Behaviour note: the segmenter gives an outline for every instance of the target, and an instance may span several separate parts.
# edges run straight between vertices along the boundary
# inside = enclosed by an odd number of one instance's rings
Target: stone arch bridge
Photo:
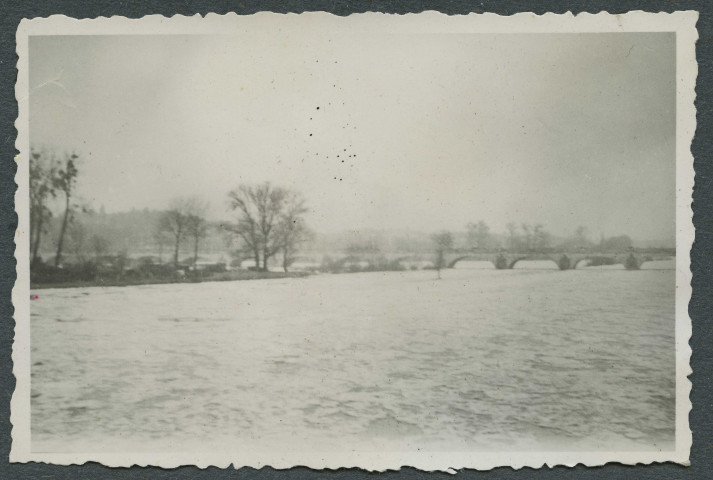
[[[675,257],[675,252],[663,252],[651,253],[628,251],[630,252],[606,253],[561,252],[541,252],[521,253],[499,252],[490,253],[488,252],[450,253],[445,256],[445,263],[448,268],[454,268],[459,261],[485,261],[490,262],[498,269],[513,269],[519,261],[552,261],[562,270],[575,269],[584,262],[597,265],[609,265],[620,264],[629,270],[639,270],[642,264],[648,261],[662,260]]]
[[[456,250],[449,252],[444,255],[445,268],[454,268],[459,261],[483,261],[492,263],[496,269],[512,269],[521,261],[552,261],[562,270],[574,269],[586,262],[596,265],[609,265],[620,264],[629,270],[638,270],[644,262],[669,259],[675,257],[675,249],[653,249],[649,250],[632,250],[620,252],[584,252],[551,250],[546,252],[475,251]],[[433,265],[435,255],[431,252],[417,253],[350,254],[337,252],[327,254],[335,265],[347,265],[351,263],[375,264],[386,261],[392,264],[396,262],[405,266],[410,263],[429,263]],[[306,255],[303,260],[318,261],[316,255]]]

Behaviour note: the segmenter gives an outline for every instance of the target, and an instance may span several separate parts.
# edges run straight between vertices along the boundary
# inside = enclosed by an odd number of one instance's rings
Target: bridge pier
[[[571,262],[569,258],[566,254],[563,254],[559,259],[557,263],[558,266],[560,270],[567,270],[571,268]]]
[[[510,265],[512,263],[508,261],[508,260],[504,255],[500,254],[501,255],[498,255],[493,263],[495,267],[495,268],[500,270],[512,268]]]

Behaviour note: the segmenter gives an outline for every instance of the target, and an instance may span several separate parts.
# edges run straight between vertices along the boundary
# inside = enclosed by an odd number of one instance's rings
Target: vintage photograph
[[[476,16],[452,18],[432,13],[409,17],[305,15],[84,21],[36,18],[18,33],[19,68],[18,279],[14,297],[27,304],[26,319],[19,308],[15,355],[18,389],[13,402],[15,458],[131,465],[147,453],[179,463],[357,466],[475,467],[540,463],[688,460],[688,316],[691,162],[689,147],[693,121],[695,14],[560,17],[547,30],[539,17],[493,21]]]

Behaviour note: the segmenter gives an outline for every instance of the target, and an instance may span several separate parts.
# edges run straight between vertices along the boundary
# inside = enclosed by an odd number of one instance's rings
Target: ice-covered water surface
[[[441,281],[428,271],[326,275],[300,279],[35,291],[39,298],[31,302],[32,388],[32,448],[36,451],[109,451],[128,448],[162,450],[243,445],[292,448],[433,450],[666,449],[673,448],[675,395],[674,306],[674,271],[542,271],[445,270]]]

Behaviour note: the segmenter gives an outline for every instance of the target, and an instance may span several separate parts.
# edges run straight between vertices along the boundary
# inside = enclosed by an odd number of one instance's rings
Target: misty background
[[[306,221],[316,231],[329,236],[341,232],[393,230],[410,232],[463,231],[467,222],[484,221],[495,232],[505,232],[508,222],[543,224],[554,236],[569,236],[578,225],[586,225],[592,237],[627,234],[639,245],[673,246],[675,242],[675,37],[674,33],[417,35],[305,33],[297,39],[274,32],[261,36],[46,36],[30,38],[30,143],[55,151],[77,153],[81,177],[75,193],[95,209],[114,215],[133,210],[164,210],[176,196],[194,195],[208,200],[210,220],[229,218],[226,193],[237,185],[270,182],[304,193],[308,207]]]

